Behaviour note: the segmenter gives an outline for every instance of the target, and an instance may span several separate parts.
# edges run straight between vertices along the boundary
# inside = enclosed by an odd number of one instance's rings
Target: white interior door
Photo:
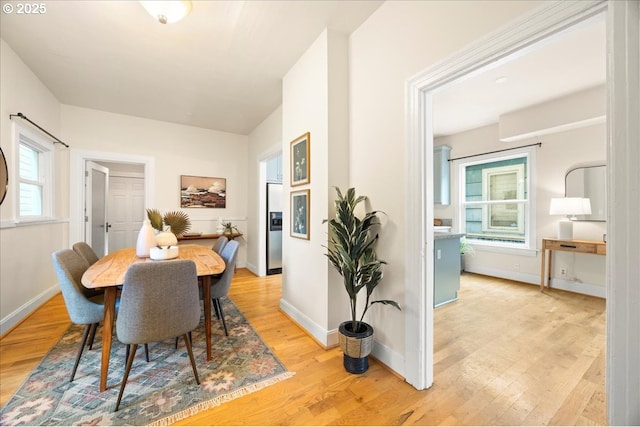
[[[109,178],[108,215],[110,227],[109,230],[108,251],[110,252],[127,247],[131,247],[136,245],[137,236],[145,216],[145,185],[144,176],[117,176],[118,172],[114,172]]]
[[[92,161],[87,161],[85,168],[85,240],[94,250],[98,257],[102,257],[107,253],[108,247],[108,230],[109,226],[107,218],[107,200],[109,180],[109,169]]]

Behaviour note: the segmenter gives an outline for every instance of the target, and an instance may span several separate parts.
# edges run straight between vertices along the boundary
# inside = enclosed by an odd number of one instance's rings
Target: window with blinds
[[[18,176],[17,180],[19,199],[17,205],[17,211],[18,220],[35,220],[51,218],[53,210],[52,205],[53,179],[52,175],[53,165],[53,145],[47,141],[21,127],[17,127],[17,151],[19,155]]]

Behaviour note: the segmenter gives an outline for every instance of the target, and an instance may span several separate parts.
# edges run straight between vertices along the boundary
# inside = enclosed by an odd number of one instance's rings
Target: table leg
[[[211,311],[211,276],[203,276],[202,280],[203,292],[203,298],[204,314],[206,347],[207,361],[211,360],[212,356],[211,343],[211,320],[212,316]]]
[[[115,317],[115,306],[117,291],[117,286],[105,287],[104,298],[104,314],[102,340],[102,353],[100,379],[100,391],[102,392],[107,389],[107,381],[113,330],[113,325]]]
[[[540,289],[541,293],[544,289],[546,276],[546,270],[545,266],[546,258],[546,252],[547,252],[543,247],[541,255],[541,274]]]
[[[553,259],[552,250],[548,250],[548,260],[547,265],[548,263],[547,277],[546,275],[547,281],[547,288],[550,289],[552,272],[552,263]]]

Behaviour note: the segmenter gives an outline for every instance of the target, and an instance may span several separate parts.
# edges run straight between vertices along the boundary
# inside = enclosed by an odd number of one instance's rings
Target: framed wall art
[[[180,204],[181,208],[226,208],[226,178],[205,177],[181,175],[180,179],[181,199]]]
[[[291,181],[291,186],[296,186],[310,183],[310,133],[307,132],[291,142],[290,159]]]
[[[290,203],[291,209],[291,230],[290,234],[292,237],[309,240],[309,216],[310,190],[300,190],[291,192],[291,199]]]

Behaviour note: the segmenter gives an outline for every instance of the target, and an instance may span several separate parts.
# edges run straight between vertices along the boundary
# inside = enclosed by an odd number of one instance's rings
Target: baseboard
[[[532,284],[538,286],[540,285],[540,276],[536,274],[532,274],[520,272],[488,268],[480,266],[475,266],[467,265],[465,271],[478,274]],[[556,278],[552,278],[551,283],[551,287],[557,289],[593,296],[602,298],[606,298],[606,288],[599,285],[562,279]]]
[[[59,292],[60,292],[60,288],[57,283],[55,285],[42,292],[0,320],[0,336],[4,336],[4,334],[16,326],[47,301]]]
[[[280,308],[285,315],[304,330],[320,345],[326,349],[334,347],[338,345],[338,328],[329,331],[325,330],[317,325],[309,318],[283,299],[280,299]],[[403,356],[374,340],[374,346],[371,355],[393,372],[400,376],[404,376],[405,364],[405,360]]]
[[[374,339],[374,346],[372,352],[372,356],[374,357],[397,375],[403,378],[405,377],[405,359],[402,355],[379,343]],[[374,337],[375,339],[375,327],[374,329]]]
[[[557,278],[553,278],[551,281],[551,286],[552,288],[564,290],[572,292],[579,293],[601,298],[606,299],[606,287],[592,284]]]
[[[302,328],[317,341],[321,345],[325,347],[329,347],[333,345],[329,340],[329,333],[327,331],[316,324],[307,316],[285,300],[281,298],[280,301],[280,308],[285,314]]]
[[[540,276],[532,274],[515,271],[496,269],[479,266],[472,266],[467,264],[464,270],[470,273],[482,274],[483,275],[511,280],[525,283],[536,284],[539,286],[540,282]]]
[[[252,272],[254,275],[259,276],[259,271],[257,267],[251,263],[247,262],[245,268]]]

